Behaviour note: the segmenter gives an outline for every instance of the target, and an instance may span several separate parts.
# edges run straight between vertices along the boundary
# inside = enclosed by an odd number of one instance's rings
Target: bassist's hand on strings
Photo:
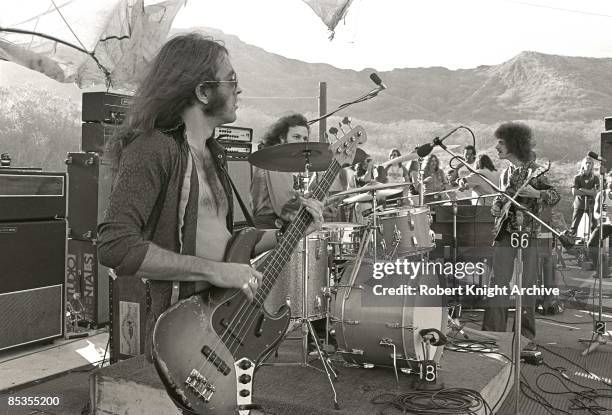
[[[306,230],[306,234],[308,235],[312,233],[321,229],[324,221],[323,214],[323,203],[316,199],[299,197],[306,211],[313,217],[313,221]]]
[[[222,274],[223,275],[210,281],[211,284],[223,288],[237,288],[242,290],[244,294],[248,297],[249,301],[252,301],[258,289],[261,285],[263,274],[259,272],[254,268],[247,264],[235,263],[226,263],[225,266],[231,268]]]

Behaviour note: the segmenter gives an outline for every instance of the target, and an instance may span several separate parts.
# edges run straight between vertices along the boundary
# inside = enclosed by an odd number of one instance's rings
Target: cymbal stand
[[[308,305],[308,281],[309,255],[308,238],[307,236],[302,239],[303,252],[302,281],[302,313],[299,319],[301,326],[301,337],[293,338],[288,338],[285,332],[285,339],[301,340],[302,350],[302,358],[301,362],[278,363],[263,364],[273,366],[298,366],[311,368],[326,374],[328,380],[333,393],[334,409],[340,409],[335,388],[332,380],[338,378],[337,373],[333,367],[331,361],[321,349],[318,338],[309,318],[307,309]],[[324,370],[322,370],[308,363],[308,341],[309,335],[313,338],[316,348],[317,353]],[[309,193],[307,186],[305,184],[310,176],[310,166],[309,157],[310,151],[305,151],[304,154],[306,160],[304,174],[304,180],[300,180],[300,191],[304,197],[308,197]],[[327,320],[328,316],[326,311],[325,319]],[[328,326],[326,321],[326,331]]]
[[[373,205],[372,218],[372,226],[374,230],[372,234],[373,234],[373,257],[375,264],[377,261],[377,254],[378,248],[377,237],[380,230],[377,224],[377,203],[376,192],[374,189],[372,192],[372,201]]]
[[[425,205],[424,200],[424,180],[422,168],[423,158],[419,157],[417,163],[418,161],[418,182],[419,202],[419,206],[423,206]]]
[[[599,208],[600,216],[598,225],[599,229],[598,254],[598,278],[599,282],[598,303],[598,321],[595,322],[593,332],[591,339],[581,339],[578,341],[585,343],[589,343],[588,347],[582,353],[583,356],[592,352],[600,345],[606,345],[612,336],[606,329],[606,322],[602,320],[603,304],[603,286],[604,264],[604,250],[603,227],[605,216],[608,213],[603,211],[603,203],[605,195],[608,191],[605,187],[605,169],[603,161],[599,161],[600,165],[600,187],[601,191],[599,199]]]

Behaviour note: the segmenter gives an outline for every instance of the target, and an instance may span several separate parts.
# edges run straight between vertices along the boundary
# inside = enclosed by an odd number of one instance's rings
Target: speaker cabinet
[[[66,220],[52,220],[29,222],[0,222],[0,267],[2,278],[0,288],[0,350],[6,349],[38,341],[51,339],[63,335],[64,301],[64,277],[66,242]]]
[[[110,141],[117,131],[119,127],[119,125],[103,123],[90,122],[82,124],[82,138],[81,149],[85,152],[95,152],[102,153],[106,152]]]
[[[97,256],[97,248],[95,242],[69,239],[66,267],[67,300],[72,301],[74,297],[70,298],[70,294],[79,293],[84,310],[84,316],[95,325],[99,326],[109,322],[109,286],[108,277],[109,269],[99,264]]]
[[[612,130],[608,131],[601,132],[601,145],[600,156],[606,160],[604,164],[607,171],[612,171]],[[595,171],[597,171],[599,167],[595,166]]]
[[[80,152],[78,153],[69,153],[66,161],[69,179],[68,210],[69,236],[74,239],[85,240],[92,240],[97,239],[97,225],[101,220],[108,203],[112,181],[112,172],[110,163],[98,154]]]
[[[66,174],[62,172],[44,172],[29,169],[25,170],[6,168],[8,169],[0,169],[0,221],[43,220],[58,218],[66,217]]]
[[[145,284],[141,278],[133,276],[122,276],[111,280],[111,327],[110,336],[111,352],[110,354],[112,363],[135,356],[143,354],[146,337],[145,333],[146,305],[146,288]]]

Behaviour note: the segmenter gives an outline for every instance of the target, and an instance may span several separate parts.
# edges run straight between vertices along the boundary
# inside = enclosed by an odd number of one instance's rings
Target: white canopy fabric
[[[338,24],[345,16],[353,0],[302,0],[312,8],[314,12],[318,15],[331,32],[330,40],[333,39],[335,29]]]
[[[12,7],[1,6],[0,11],[0,59],[7,60],[40,72],[60,82],[75,83],[82,89],[102,85],[116,89],[133,90],[150,61],[166,39],[173,21],[181,7],[186,4],[187,0],[16,0],[19,4]],[[332,32],[346,14],[353,0],[304,0],[321,19]]]
[[[61,82],[73,82],[83,88],[101,84],[126,89],[133,89],[144,69],[166,38],[173,20],[186,0],[145,1],[141,0],[67,0],[62,1],[19,0],[19,10],[3,10],[0,14],[0,59],[11,61],[42,73]],[[34,35],[27,32],[40,34]]]

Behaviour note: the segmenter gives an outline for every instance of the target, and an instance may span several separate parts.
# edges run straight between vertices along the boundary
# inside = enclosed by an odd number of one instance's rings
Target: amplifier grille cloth
[[[62,335],[62,320],[63,316],[62,307],[62,285],[57,285],[35,289],[0,294],[0,316],[4,316],[0,321],[0,350],[26,343]]]

